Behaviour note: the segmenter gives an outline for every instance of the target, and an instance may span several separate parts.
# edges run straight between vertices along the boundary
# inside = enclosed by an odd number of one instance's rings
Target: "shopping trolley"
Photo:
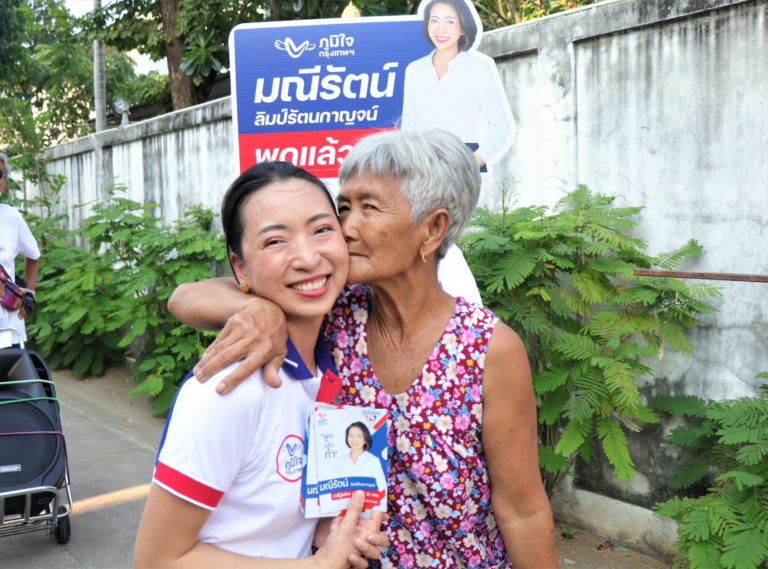
[[[9,331],[19,336],[21,348],[0,349],[0,537],[36,531],[47,531],[62,545],[70,540],[70,516],[72,505],[65,441],[63,436],[56,390],[50,371],[43,360],[36,352],[24,348],[20,333],[14,329],[0,329],[0,332]]]

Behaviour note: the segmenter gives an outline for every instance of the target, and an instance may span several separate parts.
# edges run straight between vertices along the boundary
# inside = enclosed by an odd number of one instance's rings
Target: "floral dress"
[[[392,425],[389,435],[390,469],[388,474],[389,504],[388,536],[391,546],[381,562],[384,568],[461,568],[472,569],[509,568],[503,540],[491,508],[489,476],[481,445],[483,373],[486,352],[497,319],[492,312],[459,298],[441,339],[411,387],[403,393],[391,396],[383,389],[372,368],[367,347],[367,325],[371,293],[363,285],[345,289],[329,317],[326,331],[334,346],[333,356],[343,384],[340,403],[389,409]]]

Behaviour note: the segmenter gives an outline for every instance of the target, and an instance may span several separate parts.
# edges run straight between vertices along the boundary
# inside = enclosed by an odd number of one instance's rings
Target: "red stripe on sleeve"
[[[154,476],[156,481],[182,496],[203,506],[214,510],[225,493],[205,485],[174,469],[158,461]]]

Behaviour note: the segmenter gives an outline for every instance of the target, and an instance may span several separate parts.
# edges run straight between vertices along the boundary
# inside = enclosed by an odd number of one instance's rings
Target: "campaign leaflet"
[[[348,406],[336,406],[317,404],[310,415],[306,441],[307,457],[302,485],[302,498],[305,517],[317,517],[336,516],[347,508],[351,494],[357,490],[365,491],[365,509],[386,512],[388,458],[387,453],[388,414],[386,410]]]

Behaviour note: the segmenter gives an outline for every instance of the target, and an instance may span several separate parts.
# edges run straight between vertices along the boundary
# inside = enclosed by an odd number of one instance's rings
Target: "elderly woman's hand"
[[[354,541],[354,545],[363,557],[370,559],[380,559],[382,551],[389,547],[389,540],[386,535],[380,528],[385,516],[382,512],[373,512],[371,518],[358,520],[357,535]]]
[[[254,297],[248,306],[230,318],[217,338],[208,348],[194,370],[195,377],[202,382],[206,381],[218,371],[239,360],[243,360],[236,370],[220,382],[216,389],[221,394],[228,393],[258,369],[263,368],[263,376],[266,383],[273,387],[278,387],[282,384],[277,373],[286,355],[287,331],[283,312],[271,302]]]

